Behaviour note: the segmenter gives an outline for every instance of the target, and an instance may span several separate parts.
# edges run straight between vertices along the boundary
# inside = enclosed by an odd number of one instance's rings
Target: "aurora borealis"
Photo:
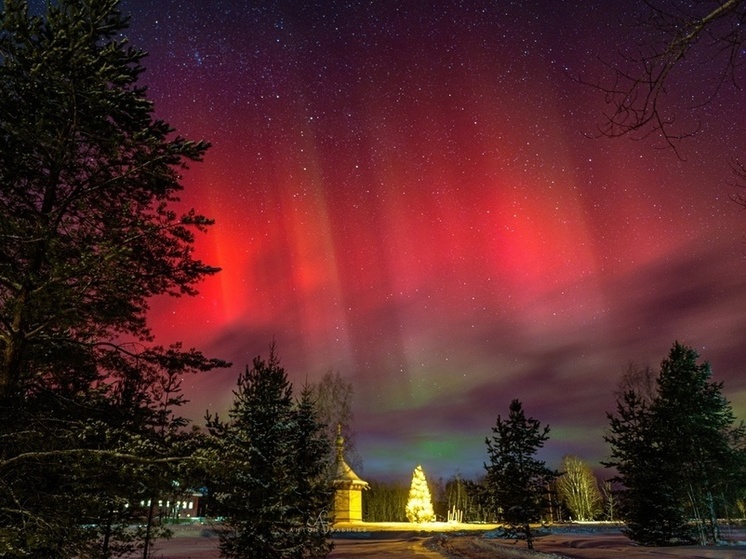
[[[149,51],[143,80],[159,115],[187,137],[213,142],[205,160],[184,172],[183,204],[216,219],[216,225],[196,242],[199,256],[223,271],[203,284],[197,298],[155,300],[151,317],[158,343],[180,340],[235,363],[232,369],[186,379],[187,413],[199,424],[205,409],[226,410],[238,372],[275,339],[291,380],[299,386],[335,369],[354,384],[356,443],[364,465],[361,476],[406,479],[419,462],[430,476],[478,475],[486,458],[484,439],[514,397],[523,401],[526,412],[553,428],[543,457],[555,467],[563,454],[574,453],[595,464],[608,453],[602,437],[618,378],[629,362],[657,366],[676,339],[695,348],[712,366],[740,418],[746,417],[746,314],[744,214],[729,198],[737,193],[729,161],[746,152],[743,92],[725,86],[715,101],[693,112],[679,112],[682,126],[701,124],[698,134],[682,143],[681,159],[654,139],[645,140],[590,138],[604,110],[603,95],[571,78],[602,76],[602,64],[635,35],[636,1],[613,7],[601,1],[295,1],[124,0],[122,10],[132,14],[130,43]],[[682,69],[669,96],[674,104],[707,94],[712,80],[700,66]]]

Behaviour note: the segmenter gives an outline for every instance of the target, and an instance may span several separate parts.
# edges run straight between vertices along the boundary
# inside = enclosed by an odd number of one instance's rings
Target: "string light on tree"
[[[413,473],[406,509],[406,515],[409,521],[418,523],[433,522],[435,519],[430,492],[424,472],[418,464]]]

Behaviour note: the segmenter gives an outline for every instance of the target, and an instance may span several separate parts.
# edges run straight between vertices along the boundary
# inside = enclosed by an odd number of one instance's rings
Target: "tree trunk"
[[[714,500],[712,492],[709,490],[707,490],[706,495],[706,499],[710,522],[710,536],[712,540],[712,545],[717,544],[720,539],[720,535],[719,526],[717,521],[717,517],[714,505]]]
[[[706,541],[703,523],[699,510],[693,487],[689,484],[687,493],[692,507],[693,516],[695,520],[695,524],[697,529],[698,537],[700,545],[705,545]]]
[[[153,521],[156,502],[155,498],[151,498],[149,504],[147,520],[146,527],[146,531],[144,539],[143,554],[143,559],[148,559],[149,554],[149,550],[151,538],[151,530]]]
[[[20,326],[20,316],[14,320],[12,326],[13,330],[6,341],[2,357],[2,369],[0,369],[0,400],[11,398],[16,395],[21,378],[21,368],[22,362],[21,358],[22,336],[17,334],[16,325]]]
[[[111,532],[113,520],[113,510],[109,508],[107,515],[105,526],[104,536],[102,544],[102,558],[109,558],[109,548],[110,544]]]

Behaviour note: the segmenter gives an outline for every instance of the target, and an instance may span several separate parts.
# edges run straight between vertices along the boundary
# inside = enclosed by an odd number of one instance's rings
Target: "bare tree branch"
[[[580,82],[602,91],[609,109],[604,114],[595,136],[617,137],[629,136],[635,139],[643,139],[656,134],[681,157],[677,148],[679,141],[697,133],[700,128],[699,123],[685,131],[677,130],[675,107],[668,104],[666,96],[672,86],[672,74],[695,49],[700,57],[708,50],[713,52],[703,71],[709,72],[717,78],[711,82],[713,89],[704,101],[688,106],[686,110],[704,106],[714,99],[728,79],[737,87],[736,71],[742,58],[742,48],[746,31],[746,0],[733,0],[715,1],[706,0],[687,4],[685,8],[675,2],[665,8],[648,1],[650,13],[646,24],[664,39],[657,47],[651,38],[646,46],[639,47],[636,56],[624,56],[621,64],[601,61],[611,72],[610,83],[593,82],[578,78]],[[702,15],[696,14],[702,7],[707,11]]]

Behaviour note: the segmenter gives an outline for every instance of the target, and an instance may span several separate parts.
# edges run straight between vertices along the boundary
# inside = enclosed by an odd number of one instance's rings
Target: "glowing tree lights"
[[[435,515],[433,509],[430,492],[428,487],[426,478],[421,466],[419,464],[414,470],[406,508],[406,516],[409,521],[418,523],[431,522],[435,520]]]

